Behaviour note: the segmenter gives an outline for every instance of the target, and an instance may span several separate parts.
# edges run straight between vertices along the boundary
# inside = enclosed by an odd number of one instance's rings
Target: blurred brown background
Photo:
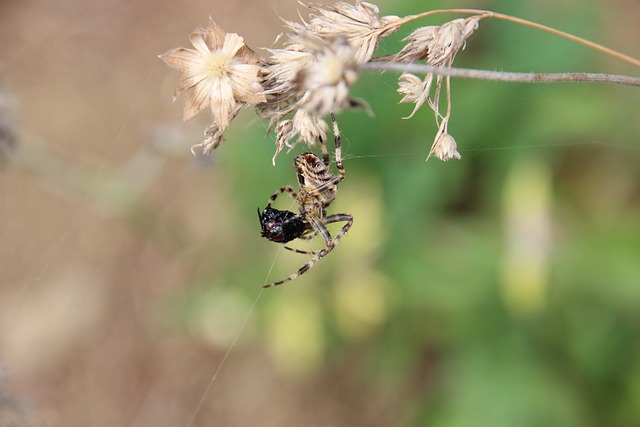
[[[264,137],[265,124],[249,112],[234,123],[224,146],[210,159],[193,160],[188,148],[199,141],[208,121],[205,113],[188,123],[181,123],[181,102],[170,103],[178,75],[155,57],[173,47],[188,46],[188,34],[211,15],[225,30],[240,33],[251,47],[270,46],[282,28],[279,16],[294,20],[301,6],[293,0],[234,1],[6,0],[0,3],[0,102],[18,144],[0,169],[0,408],[0,426],[186,426],[195,415],[194,426],[329,426],[463,425],[479,413],[487,415],[487,425],[515,425],[509,417],[464,409],[488,383],[458,394],[464,372],[500,372],[487,355],[465,362],[462,341],[476,349],[507,330],[533,336],[531,348],[548,350],[522,360],[554,359],[576,366],[544,331],[560,331],[568,301],[582,300],[574,294],[589,277],[620,275],[600,287],[620,297],[594,321],[607,337],[622,324],[631,326],[612,356],[601,356],[617,367],[612,376],[616,381],[632,370],[629,382],[612,384],[577,373],[564,384],[561,363],[548,374],[559,383],[537,385],[541,395],[570,396],[558,411],[569,426],[589,419],[592,400],[568,389],[627,390],[623,408],[604,405],[603,414],[593,425],[639,425],[638,364],[618,362],[617,355],[638,355],[638,255],[638,114],[638,89],[597,87],[594,92],[538,90],[515,92],[503,84],[501,93],[510,105],[534,104],[518,121],[507,104],[492,113],[504,123],[479,122],[495,84],[475,84],[476,95],[459,94],[458,125],[463,163],[422,163],[433,132],[426,118],[402,132],[399,118],[411,111],[398,109],[392,81],[361,92],[386,92],[389,100],[372,101],[377,120],[350,113],[341,125],[346,136],[347,174],[337,209],[355,214],[357,224],[333,255],[294,285],[258,294],[275,258],[274,280],[295,271],[305,261],[281,253],[260,238],[255,211],[279,185],[294,183],[289,155],[280,154],[278,168],[271,167],[272,137]],[[486,124],[487,146],[530,143],[509,133],[536,115],[544,126],[560,129],[557,139],[535,141],[556,146],[544,162],[524,165],[526,189],[542,185],[542,217],[556,210],[573,225],[559,230],[560,253],[570,254],[560,269],[544,264],[540,288],[516,297],[501,289],[500,263],[505,261],[500,232],[508,221],[509,192],[501,187],[510,165],[528,157],[524,150],[508,151],[496,160],[492,151],[472,153],[473,134]],[[518,6],[488,1],[432,4],[427,7],[485,7],[522,16],[574,32],[638,56],[638,2],[523,2]],[[509,51],[509,45],[528,38],[532,50],[538,43],[530,31],[499,39],[504,44],[493,49],[490,36],[470,42],[467,67],[548,71],[559,61],[566,71],[630,72],[629,68],[575,46],[576,62],[570,62],[564,53],[543,53],[538,70],[530,49]],[[623,249],[609,262],[599,256],[609,240],[575,241],[585,230],[620,235],[612,247]],[[379,4],[383,14],[417,14],[425,7],[421,2]],[[588,335],[576,347],[578,361],[595,353],[599,337]],[[582,314],[600,312],[579,304],[569,325],[584,324]],[[457,286],[463,269],[467,278],[486,277],[485,285]],[[540,297],[556,281],[564,292],[558,299]],[[502,315],[486,324],[487,337],[472,327],[498,311]],[[610,124],[588,125],[599,116],[612,116]],[[233,344],[208,394],[205,389]],[[568,325],[558,342],[577,336]],[[544,420],[533,416],[520,425],[539,425]],[[495,354],[512,354],[509,345],[499,345]],[[575,265],[597,268],[575,276]],[[424,190],[434,202],[414,202]],[[504,171],[505,176],[483,175],[486,170]],[[599,229],[614,222],[629,228]],[[574,122],[561,111],[576,111]],[[513,366],[528,366],[514,355]],[[530,309],[539,314],[522,322]],[[369,161],[363,155],[388,156]]]
[[[20,146],[0,177],[0,355],[4,392],[19,399],[39,426],[185,426],[229,344],[226,335],[219,344],[191,337],[170,318],[171,300],[217,253],[200,253],[203,245],[237,248],[233,207],[225,209],[232,190],[214,169],[200,174],[189,153],[189,145],[198,141],[206,116],[197,124],[181,124],[181,103],[171,104],[171,94],[178,77],[156,59],[158,54],[188,42],[187,35],[211,15],[224,27],[244,35],[248,44],[269,45],[281,29],[277,13],[294,14],[295,2],[155,1],[3,1],[0,5],[0,85],[12,111]],[[292,403],[303,424],[307,405],[293,402],[292,390],[271,373],[265,358],[242,349],[250,334],[245,333],[205,402],[200,425],[247,425],[265,417],[266,425],[282,425],[286,420],[273,416]],[[235,334],[239,328],[236,319],[220,326],[223,334]],[[173,234],[189,238],[176,248]],[[166,136],[177,131],[178,144]]]

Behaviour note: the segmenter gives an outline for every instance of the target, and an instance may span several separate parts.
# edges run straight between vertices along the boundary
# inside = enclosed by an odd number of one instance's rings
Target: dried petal
[[[237,103],[261,103],[266,101],[261,84],[259,57],[244,44],[243,38],[234,33],[226,33],[210,18],[208,28],[198,28],[192,32],[189,38],[195,49],[180,48],[171,50],[159,56],[169,66],[183,72],[173,97],[182,92],[186,93],[183,119],[188,120],[209,105],[214,119],[221,131],[227,128]]]
[[[323,146],[323,150],[329,128],[326,122],[319,117],[304,110],[298,109],[292,119],[282,120],[276,127],[276,151],[272,160],[274,166],[276,157],[286,145],[290,150],[297,145],[300,141],[304,141],[307,145],[311,147],[319,143]],[[296,136],[300,136],[295,142],[291,142]]]
[[[308,5],[309,8],[318,14],[312,14],[308,27],[313,32],[321,36],[338,37],[344,37],[351,43],[354,49],[354,58],[357,64],[367,63],[373,55],[379,40],[398,29],[394,23],[400,19],[396,16],[378,17],[379,9],[374,4],[356,1],[355,5],[343,2],[338,2],[333,5],[319,4]]]
[[[400,77],[398,91],[404,97],[399,101],[402,103],[415,103],[414,109],[410,115],[403,118],[407,119],[412,117],[416,112],[429,98],[431,88],[433,79],[433,74],[428,74],[423,80],[416,76],[408,73],[403,73]]]
[[[198,151],[203,155],[207,155],[209,154],[224,142],[223,133],[216,123],[214,122],[205,130],[204,134],[205,138],[203,142],[192,146],[191,151],[194,156],[196,156]]]

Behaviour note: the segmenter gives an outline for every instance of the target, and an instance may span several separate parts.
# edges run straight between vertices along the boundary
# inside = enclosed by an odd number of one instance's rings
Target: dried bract
[[[461,156],[457,150],[457,145],[455,140],[449,133],[440,135],[432,149],[431,154],[443,161],[446,161],[453,158],[461,159]]]
[[[215,122],[206,128],[204,134],[205,138],[202,143],[191,146],[191,151],[194,156],[197,156],[199,151],[203,155],[207,155],[209,154],[224,142],[223,133]]]
[[[461,156],[457,150],[457,145],[455,139],[448,132],[448,117],[445,117],[440,126],[436,137],[428,155],[427,160],[433,155],[440,160],[445,161],[452,159],[452,158],[461,159]]]
[[[326,151],[325,145],[326,141],[326,137],[329,130],[327,123],[319,117],[299,108],[293,116],[293,118],[281,121],[276,127],[276,144],[277,148],[272,160],[275,166],[275,159],[285,146],[291,149],[302,141],[311,147],[320,142],[323,152]],[[291,141],[298,135],[297,141]]]
[[[311,34],[307,34],[304,38],[305,45],[312,54],[315,60],[299,71],[295,80],[296,90],[303,95],[296,106],[321,116],[344,109],[350,105],[349,88],[355,81],[357,77],[357,66],[354,56],[354,50],[346,39],[338,38],[322,39]]]
[[[439,66],[451,64],[457,52],[465,47],[466,40],[473,34],[478,27],[479,18],[476,16],[464,19],[457,19],[446,23],[440,26],[430,26],[419,28],[402,41],[410,41],[396,56],[395,60],[399,62],[408,62],[425,61],[429,64]]]
[[[264,67],[264,85],[266,95],[277,94],[280,102],[284,101],[289,98],[286,94],[291,94],[294,90],[294,82],[298,73],[314,60],[313,56],[310,52],[299,51],[289,48],[285,49],[268,49],[271,54],[268,65]]]
[[[429,97],[431,85],[433,80],[432,75],[429,75],[423,80],[413,74],[403,73],[399,79],[398,93],[404,96],[400,101],[400,103],[415,103],[414,109],[410,115],[404,118],[406,119],[411,118]]]
[[[355,5],[343,2],[338,2],[333,5],[309,4],[309,8],[317,13],[311,15],[311,19],[307,25],[310,30],[319,36],[342,37],[347,39],[354,48],[355,63],[364,64],[371,59],[380,39],[392,33],[399,28],[394,23],[400,20],[397,16],[388,16],[378,17],[379,10],[376,5],[360,1],[356,1]]]
[[[190,36],[190,40],[195,49],[177,48],[158,56],[168,65],[183,72],[182,76],[174,92],[174,99],[181,92],[186,92],[186,99],[184,109],[184,121],[190,118],[209,105],[213,116],[220,130],[226,129],[229,123],[231,114],[236,108],[237,103],[260,103],[266,101],[261,84],[259,57],[244,44],[243,38],[234,33],[226,33],[210,18],[208,28],[197,28]]]

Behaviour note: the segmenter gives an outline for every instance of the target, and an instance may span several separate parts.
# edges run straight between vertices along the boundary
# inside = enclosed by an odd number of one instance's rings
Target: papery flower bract
[[[395,60],[399,62],[408,62],[425,61],[429,64],[438,66],[451,64],[457,52],[465,47],[466,40],[473,34],[478,27],[479,19],[477,16],[464,19],[456,19],[439,26],[430,26],[418,28],[402,41],[410,41],[396,56]]]
[[[453,158],[461,159],[461,156],[457,150],[457,145],[455,139],[449,134],[447,133],[439,136],[434,145],[431,152],[434,156],[443,161],[446,161]]]
[[[456,19],[439,26],[429,26],[416,29],[404,41],[410,41],[399,53],[395,55],[393,60],[397,62],[409,62],[424,61],[429,65],[450,67],[458,51],[464,48],[467,40],[478,27],[481,16],[474,16],[464,19]],[[428,155],[427,160],[432,154],[442,160],[448,160],[452,158],[460,158],[456,145],[455,139],[447,132],[448,121],[451,113],[451,105],[450,78],[427,73],[423,81],[414,75],[406,74],[400,75],[398,91],[403,97],[400,102],[414,102],[415,106],[412,112],[407,118],[411,118],[426,101],[430,109],[434,112],[439,129]],[[440,112],[440,96],[443,81],[447,82],[446,89],[447,109],[444,117]]]
[[[299,72],[314,60],[313,54],[307,52],[288,49],[268,49],[271,54],[268,66],[264,67],[264,85],[266,95],[275,94],[283,95],[291,92],[294,88],[294,81]],[[280,100],[285,100],[281,95]]]
[[[398,93],[404,96],[400,101],[400,103],[415,103],[414,109],[410,115],[403,118],[407,119],[411,118],[416,112],[428,99],[430,92],[433,76],[430,74],[426,76],[425,80],[423,80],[413,74],[403,73],[399,79]]]
[[[312,34],[306,34],[303,39],[308,49],[313,55],[315,60],[299,71],[295,79],[296,89],[302,96],[296,106],[321,116],[339,111],[350,105],[349,88],[357,78],[357,65],[355,61],[353,48],[346,39],[340,38],[323,39]]]
[[[204,133],[205,139],[200,144],[196,144],[191,147],[191,151],[194,156],[197,156],[199,151],[201,155],[205,156],[209,154],[224,142],[223,133],[215,122],[205,129]]]
[[[346,38],[354,48],[354,57],[357,64],[364,64],[371,59],[380,39],[397,30],[398,26],[392,25],[400,19],[396,16],[378,16],[379,10],[377,6],[373,4],[357,0],[354,5],[343,2],[338,2],[332,5],[321,4],[310,4],[306,6],[319,14],[311,14],[311,18],[307,26],[313,32],[321,36],[340,37]]]
[[[443,118],[442,122],[441,122],[433,144],[426,159],[427,160],[433,155],[443,161],[451,160],[452,158],[461,159],[461,156],[457,150],[457,144],[454,138],[448,132],[448,126],[449,116]]]
[[[234,33],[225,33],[210,17],[208,28],[197,28],[189,37],[194,49],[181,48],[173,49],[159,56],[167,65],[184,72],[174,92],[174,99],[181,92],[186,92],[186,99],[184,109],[184,120],[187,120],[209,105],[214,118],[221,131],[227,128],[231,113],[236,107],[236,103],[261,103],[266,101],[261,84],[259,57],[244,44],[243,38]]]
[[[276,157],[286,145],[291,150],[298,142],[303,141],[310,147],[320,143],[323,152],[326,152],[326,138],[329,128],[326,122],[319,117],[304,110],[298,108],[292,119],[282,120],[276,127],[276,151],[272,160],[274,166]],[[300,136],[295,142],[291,142],[296,136]]]

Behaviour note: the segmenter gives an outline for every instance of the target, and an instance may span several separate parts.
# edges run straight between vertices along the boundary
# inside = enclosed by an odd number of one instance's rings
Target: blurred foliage
[[[424,162],[436,129],[426,108],[410,120],[403,120],[412,106],[399,105],[394,73],[361,76],[353,94],[370,102],[375,118],[360,111],[344,111],[338,118],[343,136],[346,177],[330,212],[350,212],[356,220],[351,231],[328,257],[296,282],[263,292],[251,317],[252,339],[265,343],[277,368],[300,381],[333,373],[348,365],[368,396],[398,396],[395,409],[399,425],[418,426],[631,426],[640,424],[640,145],[640,114],[637,90],[588,84],[546,86],[468,81],[453,81],[453,117],[449,130],[458,142],[462,160],[443,163],[434,159]],[[305,256],[286,252],[261,237],[255,212],[279,186],[296,184],[291,159],[304,148],[279,156],[275,168],[270,163],[275,144],[258,120],[246,115],[246,126],[233,126],[215,159],[235,197],[232,208],[241,226],[233,233],[253,249],[241,253],[210,248],[221,261],[208,277],[199,277],[192,304],[185,305],[194,323],[208,324],[212,313],[221,313],[220,301],[235,302],[224,305],[225,333],[239,329],[263,282],[287,276],[306,262]],[[612,60],[562,40],[498,21],[484,21],[456,62],[459,66],[520,71],[596,71]],[[539,21],[587,37],[597,36],[598,10],[580,6],[568,22],[540,16],[525,3],[497,1],[485,7]],[[406,14],[422,11],[424,2],[413,1],[394,8],[381,4],[384,13]],[[410,30],[405,28],[382,46],[391,51]],[[428,7],[452,6],[442,1]]]

